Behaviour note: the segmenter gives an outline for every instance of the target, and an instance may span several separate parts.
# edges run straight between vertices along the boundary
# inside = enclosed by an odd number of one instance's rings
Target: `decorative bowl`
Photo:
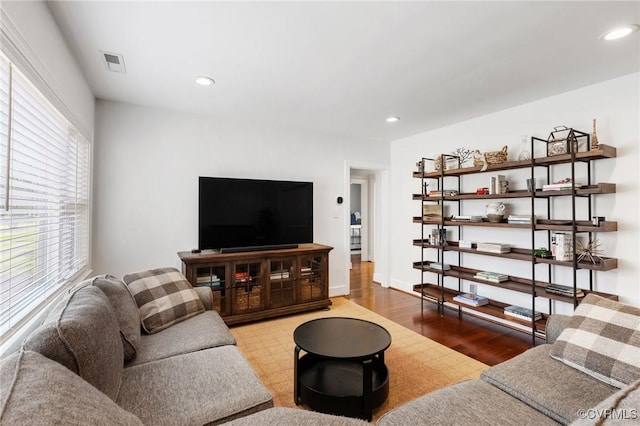
[[[487,217],[489,221],[490,222],[494,223],[498,223],[502,222],[504,215],[494,214],[488,214]]]

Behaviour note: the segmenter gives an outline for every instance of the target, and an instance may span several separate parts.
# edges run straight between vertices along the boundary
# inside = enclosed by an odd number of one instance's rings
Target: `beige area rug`
[[[312,319],[324,317],[350,317],[363,319],[379,324],[388,330],[392,337],[392,343],[385,353],[385,362],[390,374],[389,397],[373,414],[374,421],[384,413],[412,399],[429,392],[464,380],[477,378],[487,365],[457,352],[401,326],[342,297],[332,298],[333,305],[329,311],[316,311],[260,322],[232,327],[231,331],[237,340],[238,346],[273,396],[275,406],[296,407],[293,398],[293,369],[294,351],[293,332],[297,326]]]

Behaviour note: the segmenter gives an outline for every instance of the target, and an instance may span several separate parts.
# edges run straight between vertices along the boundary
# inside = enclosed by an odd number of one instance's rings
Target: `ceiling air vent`
[[[113,53],[102,51],[100,51],[102,55],[105,65],[106,69],[109,71],[121,73],[126,73],[126,70],[123,56],[120,54]]]

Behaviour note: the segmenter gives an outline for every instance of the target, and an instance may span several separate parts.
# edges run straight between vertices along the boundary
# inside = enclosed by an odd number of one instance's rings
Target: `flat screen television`
[[[305,182],[208,177],[199,177],[199,250],[213,249],[225,252],[297,247],[300,243],[313,243],[313,182]]]

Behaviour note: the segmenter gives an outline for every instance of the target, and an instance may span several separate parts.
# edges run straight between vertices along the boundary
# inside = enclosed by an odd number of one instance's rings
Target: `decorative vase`
[[[504,212],[506,208],[502,202],[491,202],[486,205],[486,215],[490,222],[497,223],[501,222],[504,216]]]

